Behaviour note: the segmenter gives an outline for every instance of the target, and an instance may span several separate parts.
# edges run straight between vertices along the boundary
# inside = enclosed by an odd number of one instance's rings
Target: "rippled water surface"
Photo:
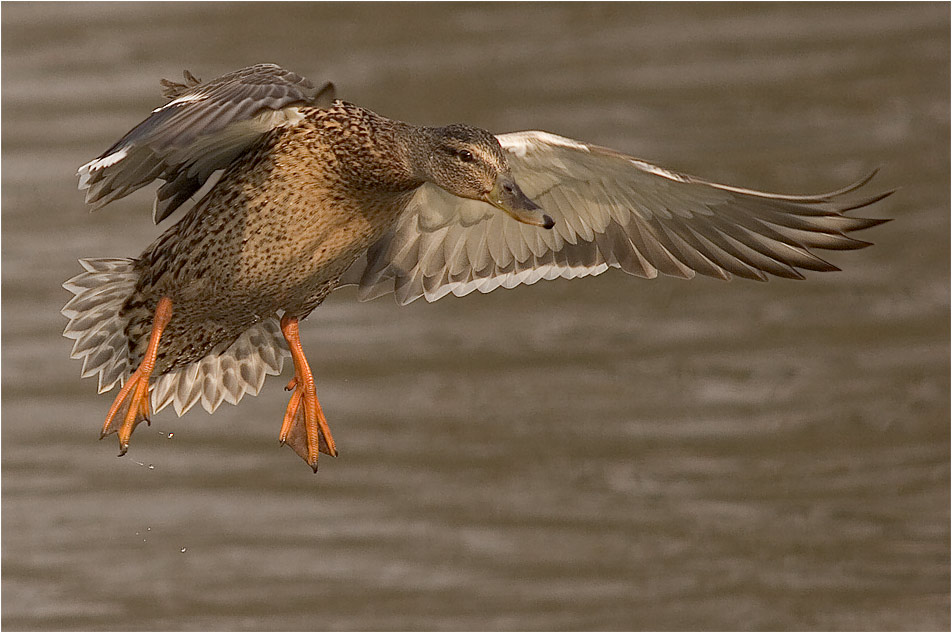
[[[4,629],[949,629],[949,5],[620,5],[4,4],[2,12],[2,297],[3,625]],[[700,176],[768,190],[811,192],[833,189],[881,165],[876,187],[902,189],[868,213],[897,220],[865,233],[875,248],[828,255],[844,272],[809,275],[807,282],[644,281],[616,273],[399,308],[389,298],[360,304],[349,289],[334,294],[301,328],[341,457],[324,460],[317,476],[276,439],[287,396],[273,378],[258,397],[178,419],[167,409],[135,434],[130,454],[117,460],[114,440],[95,441],[110,399],[80,377],[62,332],[63,280],[75,274],[81,256],[135,256],[156,236],[145,191],[89,215],[76,188],[74,172],[162,102],[156,81],[188,68],[204,79],[263,60],[279,63],[317,81],[332,79],[343,97],[395,118],[430,124],[466,121],[498,132],[537,128],[606,145]]]

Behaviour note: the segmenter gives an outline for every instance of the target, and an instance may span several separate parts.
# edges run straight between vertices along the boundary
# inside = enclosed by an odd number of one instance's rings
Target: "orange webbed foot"
[[[100,440],[113,432],[118,433],[119,443],[119,457],[127,452],[131,435],[138,424],[143,421],[150,422],[149,381],[155,365],[161,334],[171,319],[172,311],[172,302],[168,297],[162,297],[158,303],[156,310],[147,350],[141,364],[125,383],[116,397],[108,413],[100,435]]]
[[[148,389],[149,376],[142,373],[140,367],[129,379],[120,391],[108,413],[100,435],[100,440],[112,433],[118,433],[119,441],[119,457],[127,452],[130,438],[137,425],[144,420],[149,425],[150,420],[149,387]]]
[[[289,344],[295,368],[295,375],[286,387],[292,394],[286,410],[279,437],[280,442],[289,446],[317,473],[318,467],[318,456],[320,452],[337,457],[337,450],[326,419],[318,401],[312,373],[308,365],[299,341],[297,319],[284,316],[281,321],[281,328]]]

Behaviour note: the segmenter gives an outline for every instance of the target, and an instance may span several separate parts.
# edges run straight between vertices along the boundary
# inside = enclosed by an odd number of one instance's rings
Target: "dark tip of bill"
[[[548,229],[552,229],[555,224],[554,220],[548,215],[543,215],[543,228]]]

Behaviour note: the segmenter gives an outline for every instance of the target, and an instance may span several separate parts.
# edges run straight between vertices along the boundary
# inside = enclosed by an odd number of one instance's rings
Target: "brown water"
[[[946,629],[950,628],[949,187],[949,5],[284,5],[171,4],[3,5],[2,322],[3,628],[20,629]],[[617,273],[400,308],[387,299],[360,305],[348,289],[334,295],[301,328],[341,457],[324,461],[317,477],[276,439],[287,396],[273,378],[259,397],[179,419],[167,410],[136,432],[129,455],[117,460],[115,440],[95,441],[111,396],[99,396],[67,355],[60,283],[77,272],[81,256],[136,256],[156,235],[146,191],[89,215],[73,172],[162,102],[156,81],[188,68],[204,79],[263,60],[280,63],[317,81],[333,79],[343,97],[390,116],[432,125],[464,120],[499,132],[537,128],[610,146],[701,176],[759,188],[805,193],[833,189],[882,164],[877,187],[902,189],[869,213],[897,221],[865,233],[876,247],[829,257],[845,271],[794,282],[643,281]]]

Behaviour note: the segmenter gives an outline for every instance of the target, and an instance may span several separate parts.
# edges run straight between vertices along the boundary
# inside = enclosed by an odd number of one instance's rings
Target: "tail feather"
[[[85,378],[98,375],[98,392],[103,393],[126,381],[134,369],[131,365],[128,342],[125,333],[127,319],[119,315],[122,306],[135,289],[137,274],[134,269],[134,259],[80,259],[85,271],[64,283],[63,287],[75,295],[60,312],[70,320],[64,331],[64,337],[74,340],[71,358],[83,361],[81,376]],[[224,401],[237,404],[246,393],[257,396],[267,375],[281,374],[285,358],[290,355],[276,319],[269,318],[248,329],[232,343],[219,345],[201,360],[174,369],[156,378],[151,386],[152,411],[157,412],[170,404],[180,417],[199,401],[210,414]]]
[[[64,287],[75,295],[60,312],[70,320],[64,331],[64,337],[75,340],[70,358],[83,360],[82,378],[98,375],[98,393],[111,390],[118,382],[123,384],[132,371],[129,367],[129,350],[124,334],[125,323],[118,315],[124,302],[134,291],[137,278],[134,268],[134,259],[81,259],[80,263],[86,271],[64,283]]]
[[[212,412],[224,401],[237,405],[245,393],[257,395],[263,385],[267,375],[278,375],[282,371],[284,359],[290,355],[276,320],[272,318],[260,322],[246,331],[227,347],[219,346],[201,360],[172,370],[155,381],[152,393],[153,410],[157,412],[171,404],[180,417],[199,401],[208,412]]]

